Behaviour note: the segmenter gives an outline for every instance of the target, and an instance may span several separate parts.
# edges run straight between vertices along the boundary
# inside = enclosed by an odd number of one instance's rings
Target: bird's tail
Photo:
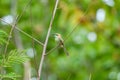
[[[68,57],[69,55],[69,54],[65,47],[63,47],[64,51],[65,52]]]

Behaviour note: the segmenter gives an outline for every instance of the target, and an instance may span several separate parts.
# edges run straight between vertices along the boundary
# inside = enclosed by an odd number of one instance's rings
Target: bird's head
[[[55,33],[54,35],[55,37],[59,37],[62,36],[58,33]]]
[[[58,33],[54,33],[55,41],[59,41],[61,37],[62,36]]]

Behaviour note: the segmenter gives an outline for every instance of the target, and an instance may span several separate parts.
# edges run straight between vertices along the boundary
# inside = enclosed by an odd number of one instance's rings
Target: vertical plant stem
[[[93,80],[90,78],[92,78],[92,74],[90,72],[89,79],[89,80]]]
[[[7,42],[5,47],[4,54],[6,54],[7,50],[10,40],[12,37],[12,33],[16,25],[16,22],[13,22],[13,24],[9,34]]]
[[[52,26],[52,25],[55,15],[58,4],[59,0],[56,0],[55,6],[53,12],[52,16],[48,30],[47,34],[44,45],[41,59],[38,72],[38,80],[40,80],[41,75],[42,67],[43,64],[46,51],[48,41],[50,34]]]

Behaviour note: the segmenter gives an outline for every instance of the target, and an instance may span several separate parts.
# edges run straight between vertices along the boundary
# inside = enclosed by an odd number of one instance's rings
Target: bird
[[[61,35],[62,34],[56,33],[54,34],[55,40],[59,45],[60,47],[64,49],[64,53],[65,52],[68,57],[69,55],[69,54],[66,49],[64,43],[64,41]]]

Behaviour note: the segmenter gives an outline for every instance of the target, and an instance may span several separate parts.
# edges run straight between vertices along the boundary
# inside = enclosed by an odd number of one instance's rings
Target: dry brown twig
[[[52,25],[55,15],[58,4],[59,0],[56,0],[55,6],[53,12],[52,16],[48,30],[47,34],[43,48],[42,56],[41,59],[38,72],[38,79],[36,80],[40,80],[42,68],[43,63],[46,52],[47,45],[50,34],[52,26]]]

